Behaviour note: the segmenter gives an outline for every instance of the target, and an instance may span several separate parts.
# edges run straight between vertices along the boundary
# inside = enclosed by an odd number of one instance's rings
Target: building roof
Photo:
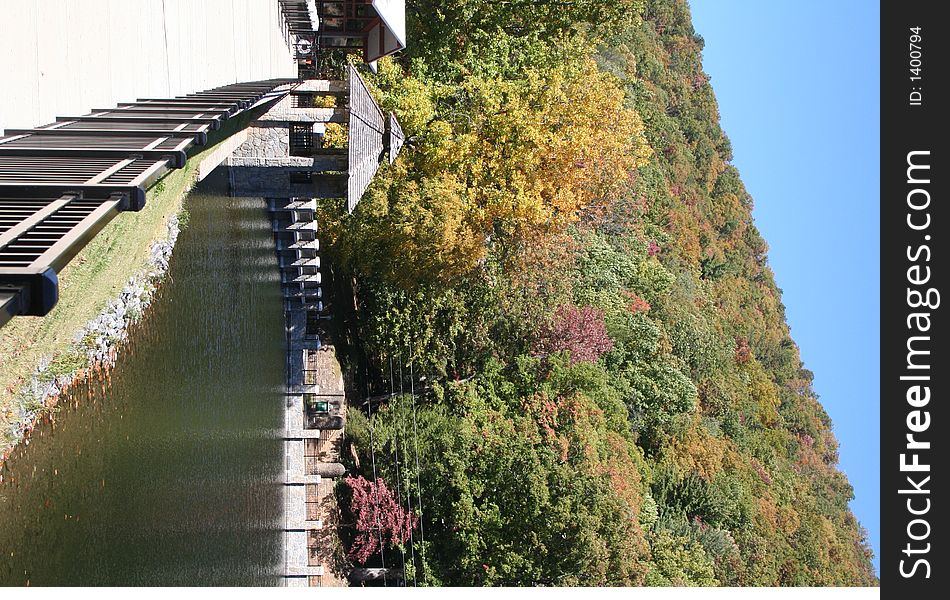
[[[372,0],[372,5],[381,19],[368,33],[365,61],[371,64],[379,59],[404,49],[406,45],[405,0]]]

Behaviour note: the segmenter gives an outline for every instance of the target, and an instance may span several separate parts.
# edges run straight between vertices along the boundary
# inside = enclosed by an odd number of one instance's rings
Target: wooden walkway
[[[184,167],[192,147],[209,144],[209,134],[219,139],[247,121],[237,120],[238,125],[220,131],[224,122],[232,123],[250,110],[263,109],[288,94],[295,81],[273,80],[225,86],[176,98],[142,99],[110,108],[94,109],[90,114],[57,118],[56,122],[26,129],[8,129],[0,138],[0,290],[0,326],[17,315],[45,316],[59,300],[58,273],[98,232],[123,211],[139,211],[145,206],[146,190],[171,170]]]

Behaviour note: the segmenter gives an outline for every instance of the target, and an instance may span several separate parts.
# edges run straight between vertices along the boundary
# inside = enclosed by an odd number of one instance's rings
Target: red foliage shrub
[[[385,547],[400,544],[407,540],[411,531],[418,523],[418,519],[398,503],[393,493],[381,479],[373,482],[361,477],[346,477],[345,483],[352,491],[350,511],[354,518],[357,534],[347,555],[349,559],[362,565],[373,555]]]
[[[767,485],[772,485],[773,481],[763,465],[760,464],[757,460],[753,459],[751,463],[753,469],[762,481]]]
[[[660,247],[655,240],[650,240],[648,247],[648,256],[652,257],[657,255],[660,251]]]
[[[738,337],[736,341],[735,359],[738,364],[744,364],[750,361],[752,357],[751,350],[747,339],[743,337]]]
[[[580,308],[568,305],[562,305],[556,310],[552,319],[541,328],[535,349],[537,354],[545,356],[566,350],[570,352],[570,364],[581,362],[596,362],[601,355],[613,348],[613,343],[606,330],[603,312],[593,307],[587,306]]]
[[[628,306],[628,310],[633,314],[650,312],[651,305],[645,300],[633,292],[625,291],[624,294],[632,301]]]

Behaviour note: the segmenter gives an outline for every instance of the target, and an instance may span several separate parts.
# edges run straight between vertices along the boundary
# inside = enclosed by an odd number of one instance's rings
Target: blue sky
[[[770,247],[769,259],[782,292],[793,337],[800,347],[805,366],[815,372],[815,388],[834,423],[834,430],[840,443],[840,466],[856,489],[852,509],[867,530],[876,554],[880,551],[879,404],[879,2],[859,0],[690,0],[694,27],[705,40],[704,66],[719,101],[722,124],[733,145],[734,162],[755,202],[754,220]]]

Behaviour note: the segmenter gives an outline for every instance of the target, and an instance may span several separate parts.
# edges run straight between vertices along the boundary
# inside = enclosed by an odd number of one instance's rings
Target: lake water
[[[263,199],[227,198],[225,181],[217,172],[185,200],[191,219],[178,238],[167,279],[144,320],[134,328],[108,381],[78,386],[70,392],[53,424],[42,424],[3,468],[4,481],[0,486],[0,585],[279,585],[283,551],[281,528],[282,408],[285,356],[284,318],[270,223]]]

